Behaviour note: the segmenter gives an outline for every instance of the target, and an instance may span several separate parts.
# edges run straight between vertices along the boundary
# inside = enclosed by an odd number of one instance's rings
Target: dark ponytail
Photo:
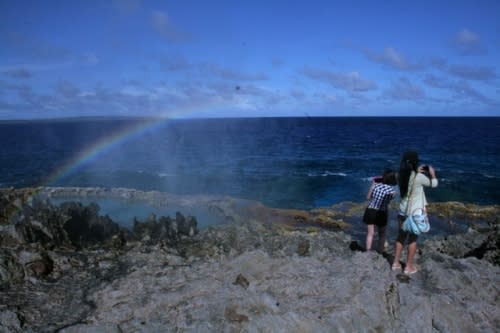
[[[416,152],[405,152],[401,161],[400,165],[399,178],[398,180],[401,198],[407,197],[408,191],[409,181],[412,171],[417,172],[418,164],[418,156]]]

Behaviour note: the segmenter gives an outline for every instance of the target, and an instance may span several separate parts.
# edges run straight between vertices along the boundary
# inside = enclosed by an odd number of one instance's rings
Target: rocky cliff
[[[272,210],[252,204],[220,199],[203,201],[224,218],[224,223],[198,231],[196,218],[178,214],[174,217],[154,217],[136,222],[132,229],[123,229],[105,216],[100,216],[98,207],[71,203],[55,207],[40,194],[55,190],[12,189],[0,191],[0,332],[345,332],[494,332],[500,329],[499,291],[499,250],[498,207],[470,207],[460,212],[462,218],[483,213],[487,221],[463,234],[431,239],[422,244],[417,260],[419,272],[409,276],[390,270],[390,255],[359,251],[350,237],[342,231],[341,213],[333,208],[309,212]],[[455,214],[463,205],[452,203],[441,209]],[[112,193],[128,197],[148,194],[119,190]]]

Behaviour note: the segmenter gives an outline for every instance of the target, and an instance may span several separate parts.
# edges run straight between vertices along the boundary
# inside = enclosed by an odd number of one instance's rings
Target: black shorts
[[[368,225],[372,225],[370,224],[376,225],[379,227],[383,227],[387,225],[388,217],[387,211],[384,211],[371,208],[366,208],[363,218],[363,222]]]

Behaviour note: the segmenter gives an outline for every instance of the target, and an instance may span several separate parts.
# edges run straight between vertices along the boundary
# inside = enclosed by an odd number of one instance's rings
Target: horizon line
[[[29,122],[72,121],[81,120],[85,121],[100,120],[114,120],[118,119],[123,120],[151,120],[155,119],[162,120],[210,120],[233,119],[258,119],[267,118],[271,119],[276,118],[500,118],[500,115],[418,115],[420,116],[412,115],[348,115],[350,116],[342,115],[331,115],[327,116],[323,115],[306,115],[284,116],[279,115],[269,116],[252,116],[230,117],[170,117],[160,116],[112,115],[96,115],[92,116],[79,116],[61,117],[39,118],[0,119],[0,123],[18,122]]]

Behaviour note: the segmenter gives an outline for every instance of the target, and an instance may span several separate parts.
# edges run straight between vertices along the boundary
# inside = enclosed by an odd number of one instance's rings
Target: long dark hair
[[[412,171],[417,172],[418,166],[418,154],[413,151],[406,151],[403,155],[400,165],[399,176],[399,186],[401,199],[407,196],[408,192],[409,181]]]

